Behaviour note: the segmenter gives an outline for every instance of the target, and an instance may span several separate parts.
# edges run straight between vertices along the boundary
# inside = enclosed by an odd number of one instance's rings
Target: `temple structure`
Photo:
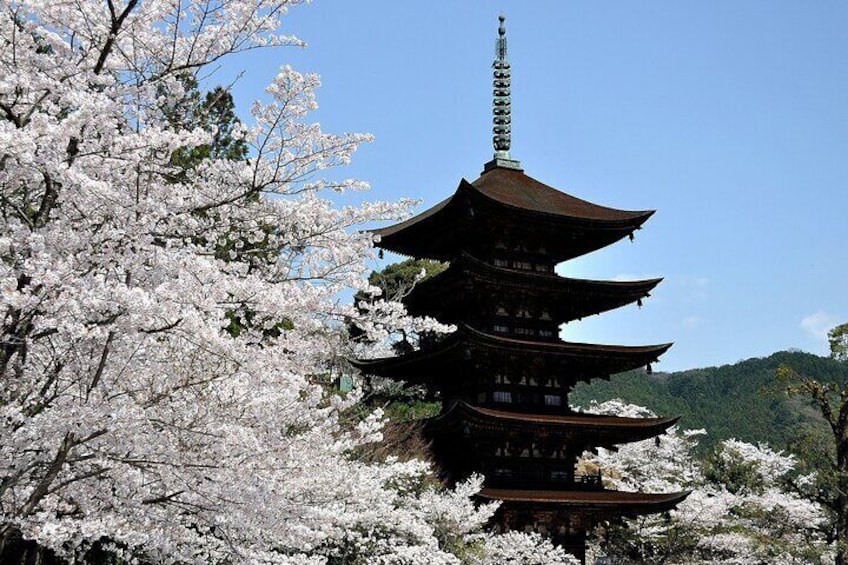
[[[672,418],[629,418],[593,415],[570,410],[567,397],[575,384],[652,364],[671,345],[623,346],[563,342],[559,336],[559,325],[643,300],[661,279],[618,282],[565,278],[554,273],[556,265],[632,236],[654,211],[625,211],[605,207],[562,193],[526,175],[510,154],[510,73],[502,15],[494,65],[494,159],[485,165],[481,176],[473,182],[461,181],[454,195],[405,222],[378,230],[379,247],[409,256],[450,262],[447,270],[417,285],[404,300],[410,313],[431,316],[458,327],[454,334],[405,355],[355,362],[363,372],[423,385],[444,403],[442,413],[425,424],[436,460],[447,481],[459,480],[477,471],[487,477],[480,499],[502,501],[495,528],[540,531],[584,561],[586,532],[601,521],[667,511],[683,499],[687,493],[659,494],[620,492],[605,488],[600,473],[577,474],[577,460],[583,452],[659,436],[677,420]]]

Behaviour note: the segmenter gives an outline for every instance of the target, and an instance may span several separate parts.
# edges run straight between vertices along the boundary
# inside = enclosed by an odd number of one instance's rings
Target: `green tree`
[[[803,435],[795,449],[802,453],[803,461],[816,472],[816,483],[802,488],[811,498],[823,505],[830,514],[829,540],[836,543],[836,565],[848,565],[848,370],[839,382],[822,382],[785,366],[778,370],[779,379],[784,383],[786,392],[790,395],[807,399],[829,426],[830,433],[817,433],[813,430]],[[832,329],[828,334],[832,359],[848,363],[848,322]]]
[[[448,267],[447,263],[440,262],[427,259],[409,259],[401,262],[390,264],[380,271],[373,271],[369,277],[369,283],[383,290],[381,298],[388,300],[400,300],[409,293],[415,284],[425,279],[436,275],[442,272]]]
[[[834,328],[828,333],[829,345],[830,343],[831,356],[835,359],[842,361],[848,360],[848,323],[844,323]]]
[[[235,114],[235,107],[231,92],[220,85],[207,92],[202,93],[196,80],[193,75],[182,75],[180,79],[184,88],[184,94],[178,99],[162,106],[161,111],[172,128],[179,131],[197,128],[215,132],[211,143],[189,148],[180,148],[171,155],[171,164],[175,171],[175,180],[179,180],[184,176],[186,171],[193,169],[205,159],[217,159],[240,160],[247,158],[248,146],[240,137],[233,135],[241,122]]]
[[[363,293],[357,293],[354,297],[354,301],[361,309],[367,304],[382,300],[388,301],[402,302],[416,284],[426,279],[439,274],[448,268],[450,264],[426,259],[409,259],[404,261],[391,264],[379,271],[373,271],[369,276],[369,283],[381,291],[379,295],[371,295]],[[400,335],[393,345],[394,350],[400,355],[414,350],[413,341],[425,341],[434,336],[418,335],[417,340],[405,330],[401,328]],[[353,324],[348,324],[348,331],[353,339],[363,339],[365,335]]]

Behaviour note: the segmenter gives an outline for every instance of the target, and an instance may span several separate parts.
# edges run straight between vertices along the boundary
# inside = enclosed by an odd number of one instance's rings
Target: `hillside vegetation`
[[[613,376],[610,381],[594,381],[590,385],[579,384],[569,398],[573,405],[587,407],[592,399],[601,402],[616,398],[635,404],[642,405],[663,416],[680,416],[680,426],[689,429],[705,428],[708,433],[699,446],[704,452],[723,439],[735,438],[749,442],[766,442],[777,449],[791,449],[800,431],[811,426],[825,426],[824,422],[806,400],[784,396],[776,376],[777,368],[785,364],[799,373],[827,382],[841,382],[848,377],[848,365],[831,359],[802,352],[783,351],[764,358],[749,359],[735,364],[676,372],[647,374],[641,370]]]

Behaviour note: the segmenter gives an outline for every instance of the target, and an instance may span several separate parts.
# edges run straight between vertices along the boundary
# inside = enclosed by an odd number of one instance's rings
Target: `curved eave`
[[[351,364],[362,371],[368,373],[372,371],[376,374],[381,375],[385,373],[390,373],[402,370],[407,367],[419,365],[428,361],[446,357],[459,348],[462,344],[457,331],[446,338],[436,346],[423,350],[417,350],[403,355],[369,359],[350,359]],[[403,378],[399,374],[396,378]]]
[[[650,359],[646,362],[655,361],[674,344],[671,343],[641,346],[629,346],[593,344],[574,342],[554,342],[534,341],[503,337],[485,333],[467,326],[461,326],[462,331],[468,334],[472,343],[503,349],[523,351],[584,359],[626,359],[636,357]]]
[[[673,509],[689,495],[691,491],[659,494],[605,490],[585,491],[555,491],[496,489],[484,488],[476,495],[483,500],[500,501],[509,504],[517,504],[549,507],[553,509],[574,510],[578,509],[629,517],[662,512]]]
[[[494,177],[490,176],[505,169],[495,169],[471,183],[462,178],[454,195],[406,221],[371,231],[380,238],[377,246],[403,255],[448,260],[457,253],[457,230],[466,233],[470,202],[480,200],[502,217],[502,222],[514,221],[517,227],[524,226],[529,219],[543,222],[555,231],[571,228],[592,232],[607,232],[596,244],[580,246],[577,251],[565,253],[561,260],[577,256],[608,245],[637,230],[655,211],[623,211],[596,205],[558,191],[518,172],[525,181],[517,182],[508,174],[505,178],[510,182],[499,185],[500,172]]]
[[[656,211],[650,210],[628,211],[602,206],[576,197],[548,186],[518,170],[503,168],[495,168],[484,173],[469,185],[478,192],[491,200],[512,208],[552,217],[564,217],[602,226],[639,226]]]
[[[454,200],[455,194],[421,213],[401,222],[382,228],[371,230],[371,234],[380,237],[375,246],[403,255],[413,257],[426,257],[438,260],[447,260],[451,258],[450,253],[446,253],[446,241],[442,238],[434,237],[434,234],[443,234],[451,230],[449,226],[453,223],[457,205],[450,205]],[[428,241],[426,245],[422,246],[421,241]],[[432,252],[432,247],[436,247],[436,253]]]
[[[611,310],[644,299],[663,279],[659,278],[629,281],[611,281],[569,278],[553,274],[532,272],[493,266],[464,253],[444,271],[416,285],[404,302],[418,313],[431,315],[429,305],[436,304],[435,312],[443,304],[430,298],[440,295],[440,289],[469,277],[482,283],[499,287],[522,288],[543,293],[544,300],[550,304],[556,315],[556,321],[561,323]],[[585,306],[580,306],[568,298],[581,297],[585,299]],[[453,300],[461,299],[454,294]]]
[[[378,236],[383,240],[387,238],[408,230],[425,224],[440,213],[443,209],[449,205],[453,199],[453,195],[423,212],[412,217],[404,221],[382,228],[371,230],[372,233]]]
[[[466,414],[483,420],[524,423],[530,425],[539,425],[578,429],[589,428],[594,429],[603,428],[612,430],[643,429],[652,433],[661,433],[677,422],[679,418],[637,418],[612,416],[578,412],[567,414],[530,414],[499,410],[471,405],[461,401],[456,403],[446,412],[432,419],[433,423],[451,420]]]
[[[416,381],[422,378],[432,379],[434,374],[444,378],[445,364],[464,358],[467,348],[495,350],[551,360],[571,361],[588,365],[597,364],[610,369],[607,375],[596,374],[592,376],[601,377],[636,368],[655,361],[671,347],[671,343],[658,345],[638,346],[624,346],[561,342],[547,342],[523,340],[490,335],[464,325],[435,347],[398,356],[364,360],[351,360],[352,364],[364,372],[403,380]]]
[[[513,412],[475,406],[460,401],[456,403],[446,412],[429,420],[427,426],[431,430],[448,429],[456,423],[477,422],[483,427],[519,429],[527,433],[548,432],[556,430],[582,437],[591,437],[592,445],[610,448],[617,445],[651,438],[663,433],[678,421],[678,418],[631,418],[580,413],[558,414],[534,414]]]

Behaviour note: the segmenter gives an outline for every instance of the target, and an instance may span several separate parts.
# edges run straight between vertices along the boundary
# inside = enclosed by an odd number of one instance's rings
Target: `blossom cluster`
[[[703,430],[681,430],[675,426],[659,438],[620,446],[616,452],[600,448],[596,454],[585,454],[586,461],[601,467],[610,485],[622,490],[649,492],[668,492],[691,491],[688,497],[666,516],[647,516],[629,521],[629,531],[611,527],[601,535],[599,551],[629,563],[635,554],[639,563],[726,563],[742,565],[808,563],[826,563],[832,561],[832,549],[825,540],[826,515],[821,506],[803,496],[793,486],[810,479],[797,476],[797,462],[793,455],[775,451],[766,445],[755,445],[732,439],[721,442],[715,453],[703,463],[694,454],[698,437],[707,433]],[[654,416],[648,409],[616,401],[591,406],[591,410],[598,413],[646,417]]]

